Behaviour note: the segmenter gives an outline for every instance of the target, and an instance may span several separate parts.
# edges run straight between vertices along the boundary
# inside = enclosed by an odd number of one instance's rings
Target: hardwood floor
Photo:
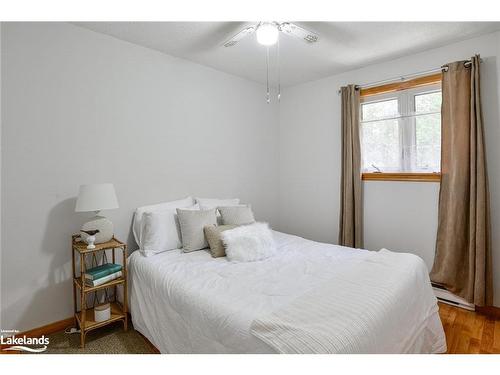
[[[500,354],[500,319],[499,319],[476,312],[469,311],[441,303],[439,303],[439,312],[445,332],[447,341],[448,353],[453,354]]]

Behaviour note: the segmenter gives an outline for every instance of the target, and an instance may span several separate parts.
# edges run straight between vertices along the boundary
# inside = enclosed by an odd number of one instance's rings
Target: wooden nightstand
[[[125,331],[128,326],[127,307],[127,283],[126,244],[113,237],[111,240],[105,243],[96,244],[94,249],[87,249],[87,243],[79,241],[80,235],[76,234],[72,236],[72,257],[73,279],[73,288],[74,310],[76,320],[81,331],[81,347],[84,348],[86,335],[89,331],[99,328],[116,321],[123,321]],[[112,261],[114,264],[116,259],[115,252],[118,248],[122,251],[122,277],[105,283],[101,285],[93,287],[86,285],[84,275],[86,271],[86,257],[91,256],[91,263],[93,267],[107,261],[107,255],[106,250],[111,250]],[[108,287],[113,290],[112,300],[110,301],[111,309],[111,316],[108,320],[101,322],[94,321],[94,307],[87,306],[87,295],[94,292],[94,304],[98,291],[104,290],[107,296]],[[123,285],[123,305],[117,299],[117,286]],[[75,253],[79,260],[80,269],[78,275],[76,271]],[[77,291],[78,289],[80,299],[79,310],[77,300]],[[100,262],[97,253],[102,251]]]

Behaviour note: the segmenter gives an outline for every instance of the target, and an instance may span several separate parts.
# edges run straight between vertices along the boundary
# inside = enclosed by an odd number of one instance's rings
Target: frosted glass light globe
[[[278,38],[279,32],[277,28],[274,24],[266,23],[265,23],[258,27],[256,34],[257,40],[259,44],[268,46],[273,45],[277,42]]]

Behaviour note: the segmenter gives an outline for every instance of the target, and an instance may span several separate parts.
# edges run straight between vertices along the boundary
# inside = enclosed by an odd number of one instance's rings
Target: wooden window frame
[[[441,83],[442,77],[441,72],[404,81],[377,86],[364,89],[360,89],[360,98],[366,98],[372,96],[396,92],[420,87],[433,85]],[[419,182],[441,182],[441,173],[402,172],[397,172],[383,173],[377,172],[367,172],[362,174],[362,181],[396,181]]]
[[[362,173],[362,181],[397,181],[420,182],[440,182],[441,178],[441,173],[423,173],[417,172],[413,173],[403,172],[387,173],[371,172],[366,173]]]
[[[442,78],[441,73],[425,76],[416,78],[409,80],[393,83],[391,83],[379,86],[366,88],[367,89],[360,89],[360,97],[367,97],[382,94],[400,91],[424,86],[436,84],[441,82]]]

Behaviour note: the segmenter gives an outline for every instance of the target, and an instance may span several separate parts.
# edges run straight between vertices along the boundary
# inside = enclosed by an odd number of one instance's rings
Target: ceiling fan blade
[[[295,24],[289,22],[285,22],[279,25],[279,29],[286,34],[294,36],[305,41],[306,42],[311,44],[317,42],[319,38],[319,35],[313,32],[307,30]]]
[[[224,42],[223,46],[225,47],[229,47],[233,46],[239,42],[242,39],[247,36],[251,34],[256,31],[256,26],[252,26],[244,29],[239,32],[231,38],[225,42]]]

